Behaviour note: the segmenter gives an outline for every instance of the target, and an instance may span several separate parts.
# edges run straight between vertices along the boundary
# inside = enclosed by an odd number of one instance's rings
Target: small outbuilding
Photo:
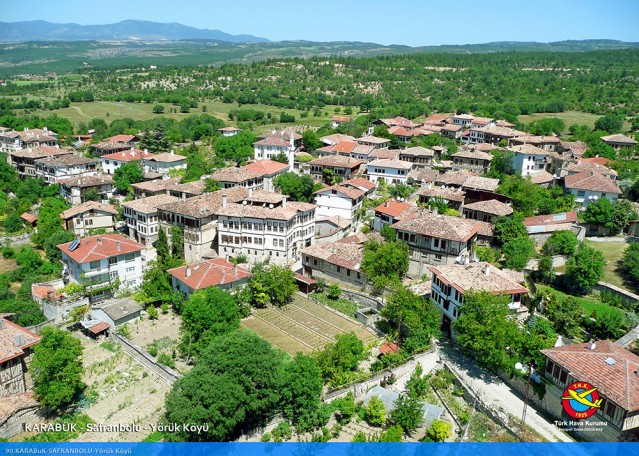
[[[91,311],[92,319],[107,323],[112,327],[117,327],[129,322],[139,319],[141,314],[142,308],[136,301],[129,297],[126,298],[110,300],[104,302],[95,307]]]

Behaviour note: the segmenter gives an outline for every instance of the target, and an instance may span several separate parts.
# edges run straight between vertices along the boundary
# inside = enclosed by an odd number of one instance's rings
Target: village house
[[[588,173],[584,172],[567,176],[564,179],[564,187],[566,192],[575,196],[575,203],[585,210],[590,203],[595,201],[600,198],[607,198],[612,202],[616,201],[623,192],[615,181],[601,174],[590,172]]]
[[[7,129],[0,131],[0,152],[9,154],[23,149],[36,148],[43,146],[50,147],[55,147],[58,143],[58,134],[45,127],[41,129],[32,129],[26,128],[21,131],[15,131]]]
[[[490,153],[475,149],[462,149],[452,155],[452,170],[458,170],[465,169],[483,175],[489,171],[491,162],[493,158],[492,154]]]
[[[141,285],[143,273],[143,261],[141,253],[144,249],[142,245],[119,234],[103,234],[79,239],[56,246],[62,252],[63,272],[63,277],[67,277],[76,283],[101,287],[106,284],[114,285],[118,279],[120,287],[132,289]],[[105,297],[105,295],[111,294],[113,290],[109,289],[98,292],[92,299]]]
[[[597,173],[605,176],[612,180],[616,180],[618,176],[618,172],[594,161],[589,161],[592,159],[581,159],[575,162],[573,161],[566,163],[565,168],[566,175],[572,175],[580,173]],[[595,160],[603,158],[598,156]],[[603,160],[608,160],[604,158]]]
[[[221,136],[228,137],[234,136],[236,135],[242,131],[242,129],[230,126],[226,127],[224,127],[217,130],[223,135]]]
[[[89,234],[90,230],[100,229],[104,229],[108,232],[114,231],[115,225],[115,218],[118,213],[117,209],[113,206],[109,204],[104,204],[93,201],[88,201],[72,207],[62,212],[60,216],[63,220],[65,229],[81,237]]]
[[[73,205],[77,205],[89,200],[95,200],[103,202],[107,202],[113,195],[113,180],[111,176],[107,175],[96,175],[94,176],[81,176],[65,179],[58,180],[60,187],[60,193],[67,203]]]
[[[387,149],[390,143],[390,139],[376,137],[372,135],[368,135],[355,140],[358,144],[366,146],[371,146],[378,149]]]
[[[427,204],[433,201],[442,202],[446,204],[448,208],[460,211],[463,206],[465,198],[465,192],[460,189],[462,188],[449,188],[433,186],[431,184],[419,191],[419,203]]]
[[[475,117],[471,115],[463,113],[464,114],[458,114],[451,116],[451,120],[453,125],[461,126],[465,127],[469,127]]]
[[[100,156],[103,173],[110,175],[113,175],[118,168],[127,163],[138,162],[151,156],[149,152],[131,148],[127,150]]]
[[[142,307],[131,297],[116,299],[110,299],[93,306],[90,311],[90,316],[93,321],[99,321],[107,325],[107,328],[116,328],[130,322],[138,321],[141,316]],[[91,332],[96,332],[97,328],[93,327]]]
[[[376,187],[374,183],[373,183],[367,179],[361,177],[342,181],[340,185],[356,188],[364,192],[364,196],[370,196],[373,194]]]
[[[457,140],[462,138],[468,130],[464,126],[457,124],[449,124],[443,127],[442,126],[440,133],[442,137],[444,137]]]
[[[106,142],[127,145],[130,147],[133,147],[139,143],[139,139],[138,135],[119,134],[108,138],[104,140]]]
[[[556,136],[541,136],[525,134],[515,137],[509,139],[509,144],[513,146],[530,145],[548,152],[562,152],[563,148],[560,139]]]
[[[271,192],[275,191],[274,180],[279,176],[289,171],[288,165],[268,159],[260,160],[249,164],[244,167],[247,171],[257,173],[263,180],[263,189]]]
[[[209,257],[217,257],[219,248],[218,241],[218,210],[222,204],[222,194],[226,196],[227,202],[240,202],[249,195],[249,190],[244,187],[239,186],[184,199],[158,207],[158,216],[160,223],[160,229],[164,230],[170,239],[171,227],[175,225],[182,229],[184,241],[184,254],[187,264]]]
[[[495,126],[496,124],[495,119],[483,117],[473,117],[469,125],[469,128],[480,128],[484,127]]]
[[[315,203],[317,207],[316,213],[317,217],[327,217],[338,216],[352,220],[357,212],[361,209],[363,199],[365,192],[357,188],[352,187],[348,185],[339,184],[330,187],[326,187],[320,190],[315,193]]]
[[[475,127],[470,129],[468,134],[465,138],[469,144],[481,144],[486,143],[495,145],[504,140],[508,141],[513,138],[524,135],[527,133],[516,130],[510,127],[495,125],[493,126]]]
[[[523,144],[507,148],[514,153],[513,164],[513,168],[516,173],[524,177],[540,172],[545,170],[548,158],[548,152],[530,144]]]
[[[33,355],[33,348],[41,340],[40,336],[14,323],[10,319],[11,314],[0,314],[0,439],[8,439],[24,431],[23,425],[36,419],[36,415],[39,405],[31,390],[33,386],[29,368]]]
[[[117,153],[131,150],[131,145],[124,143],[100,142],[101,143],[91,145],[93,156],[99,158],[105,155],[113,154]]]
[[[458,262],[464,264],[475,258],[473,246],[481,226],[479,222],[472,220],[438,214],[430,211],[423,210],[413,216],[397,222],[391,226],[397,231],[397,240],[408,243],[409,253],[409,274],[414,277],[422,276],[426,271],[427,265],[445,265]]]
[[[171,151],[157,154],[149,154],[149,156],[143,155],[142,162],[145,173],[158,173],[167,179],[169,171],[174,170],[186,170],[187,166],[187,157],[175,153],[172,149]]]
[[[499,269],[486,262],[476,262],[467,264],[452,264],[440,266],[432,266],[428,268],[432,275],[431,298],[442,313],[442,331],[449,336],[455,336],[452,324],[458,317],[463,306],[466,293],[485,291],[495,295],[506,297],[509,309],[513,312],[528,311],[522,304],[522,300],[527,296],[529,290],[524,287],[524,277],[522,273],[506,269]]]
[[[166,270],[171,276],[173,291],[183,293],[187,301],[194,292],[214,286],[226,291],[235,290],[247,284],[252,273],[243,268],[233,264],[222,258],[204,260],[188,265]]]
[[[347,180],[355,176],[362,164],[360,160],[355,159],[348,156],[336,155],[320,157],[309,162],[312,178],[318,181],[322,181],[332,186],[333,179]]]
[[[495,217],[509,216],[513,214],[513,210],[511,206],[497,200],[489,200],[487,201],[480,201],[464,205],[463,212],[464,218],[472,219],[490,223]]]
[[[424,119],[423,126],[428,128],[433,127],[444,127],[447,123],[451,123],[452,121],[449,114],[432,114]]]
[[[433,165],[434,151],[423,147],[418,146],[416,147],[411,147],[401,150],[399,154],[399,159],[413,164],[414,167],[429,167]]]
[[[576,225],[578,221],[577,211],[565,212],[524,218],[523,223],[526,227],[529,237],[535,241],[539,245],[543,245],[550,236],[556,231],[566,231],[570,230],[578,234],[579,229]]]
[[[633,139],[629,137],[622,134],[614,134],[612,135],[604,136],[600,138],[602,142],[614,148],[618,152],[623,148],[630,148],[634,147],[639,143]]]
[[[336,115],[332,117],[331,122],[331,128],[337,128],[342,125],[345,124],[352,122],[353,120],[352,118],[345,116],[338,116]]]
[[[358,144],[354,140],[352,141],[343,140],[336,143],[319,148],[315,151],[318,156],[335,155],[335,154],[350,155],[355,148]]]
[[[259,140],[253,144],[254,148],[254,160],[273,159],[283,153],[287,158],[287,162],[291,170],[294,164],[294,155],[296,151],[301,145],[302,136],[296,133],[291,129],[285,129],[258,136]]]
[[[377,232],[381,232],[384,226],[393,224],[417,212],[418,208],[416,205],[407,203],[408,202],[394,200],[390,199],[379,205],[374,210],[374,216],[373,229]]]
[[[375,160],[381,159],[394,160],[398,160],[399,156],[400,150],[394,149],[373,149],[368,156],[368,162]],[[366,147],[364,146],[358,146],[361,147]]]
[[[38,147],[14,150],[8,152],[10,165],[15,169],[20,178],[30,177],[35,178],[37,177],[35,161],[48,157],[69,155],[73,154],[73,150],[66,148],[61,148],[57,146],[50,146],[42,145]]]
[[[302,250],[302,258],[303,274],[308,277],[316,279],[322,279],[341,284],[347,284],[354,288],[362,288],[366,286],[368,278],[360,269],[363,259],[364,243],[368,240],[374,239],[383,243],[383,238],[377,234],[364,235],[362,232],[358,234],[332,242],[318,243]]]
[[[380,119],[374,123],[388,127],[386,128],[397,127],[401,127],[411,129],[415,128],[419,126],[419,124],[415,123],[407,118],[399,116],[395,116],[397,117],[391,118]]]
[[[35,160],[36,177],[41,178],[48,184],[53,184],[57,183],[59,179],[81,176],[92,176],[97,174],[97,161],[80,156],[69,154],[57,155],[40,158]]]
[[[206,182],[202,179],[199,180],[182,184],[178,183],[173,185],[168,188],[169,194],[183,200],[191,197],[203,195],[205,192]]]
[[[328,135],[320,137],[319,140],[324,144],[329,146],[334,145],[342,141],[350,141],[354,142],[355,138],[353,136],[342,134],[336,133],[334,134]]]
[[[180,201],[180,199],[170,195],[163,194],[121,203],[122,205],[128,231],[128,236],[149,248],[151,247],[158,238],[159,226],[158,211],[158,207],[164,205]]]
[[[590,417],[582,419],[584,426],[578,426],[576,432],[579,437],[586,440],[607,441],[617,442],[627,440],[636,441],[639,421],[639,357],[609,340],[602,340],[586,343],[567,345],[540,350],[545,357],[545,365],[538,368],[547,380],[545,399],[541,405],[550,415],[559,420],[572,420],[564,410],[562,398],[566,389],[575,382],[583,382],[592,385],[601,401],[594,414]],[[597,426],[602,432],[588,432],[590,426]]]
[[[250,171],[243,167],[233,168],[224,168],[216,171],[209,177],[213,180],[219,182],[222,189],[227,189],[239,186],[255,190],[259,189],[263,189],[264,185],[262,175],[256,172]]]
[[[387,184],[397,185],[398,184],[407,184],[408,179],[408,175],[413,166],[412,163],[395,159],[377,159],[368,163],[366,173],[370,181],[376,184],[382,179]]]
[[[226,196],[222,193],[222,204],[215,210],[218,217],[218,256],[246,255],[249,263],[255,263],[268,260],[273,263],[289,267],[299,260],[301,249],[312,245],[315,233],[315,215],[316,205],[307,203],[287,201],[288,197],[274,193],[261,191],[250,194],[240,202],[228,202]]]
[[[163,194],[168,195],[171,189],[172,189],[179,185],[181,178],[173,178],[157,180],[147,181],[134,184],[131,186],[134,190],[135,197],[136,199]]]

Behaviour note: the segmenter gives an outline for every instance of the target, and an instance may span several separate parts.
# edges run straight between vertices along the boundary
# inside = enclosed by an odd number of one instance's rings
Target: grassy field
[[[45,111],[35,112],[39,115],[45,116],[55,113],[70,120],[76,125],[82,122],[86,122],[93,118],[100,118],[109,123],[116,119],[129,118],[136,120],[146,120],[159,117],[151,111],[155,104],[123,102],[96,101],[94,102],[85,102],[71,103],[70,107],[51,111]],[[256,109],[277,116],[283,111],[296,117],[295,125],[304,124],[314,126],[320,126],[329,122],[334,114],[335,106],[324,106],[319,117],[314,117],[312,111],[307,118],[301,118],[302,111],[294,109],[282,109],[271,106],[256,104],[258,105],[242,105],[241,109]],[[219,102],[200,103],[198,109],[191,109],[190,113],[171,113],[167,112],[175,106],[165,103],[165,113],[161,115],[180,120],[189,115],[203,113],[202,106],[207,105],[207,113],[223,120],[229,124],[236,124],[228,119],[228,112],[239,107],[236,103],[230,104]],[[292,124],[273,124],[266,126],[258,127],[258,131],[265,131],[275,128],[279,128],[291,125]],[[178,111],[180,107],[175,107]]]
[[[593,114],[575,111],[567,111],[560,113],[537,113],[530,115],[522,115],[518,116],[519,121],[527,124],[539,119],[549,117],[556,117],[563,120],[567,128],[574,124],[586,125],[592,129],[597,119],[601,117],[600,115]],[[631,125],[627,122],[624,122],[624,129],[629,130]]]
[[[627,243],[623,242],[595,242],[584,240],[584,244],[592,248],[601,252],[604,256],[606,260],[606,264],[604,268],[604,275],[602,280],[619,287],[628,288],[631,284],[626,281],[620,272],[621,261],[623,253],[627,246]]]
[[[279,309],[272,307],[257,310],[255,315],[242,321],[242,326],[254,331],[274,345],[292,355],[298,352],[309,353],[321,349],[328,344],[334,341],[336,335],[352,331],[367,345],[377,341],[376,336],[361,325],[322,306],[299,296],[295,296],[293,303]]]
[[[618,313],[623,314],[623,311],[617,308],[601,302],[594,298],[589,296],[573,296],[548,286],[541,285],[537,285],[537,289],[540,291],[546,291],[554,293],[558,300],[563,300],[569,297],[575,298],[588,316],[594,311],[596,311],[598,315],[609,314],[614,314]]]

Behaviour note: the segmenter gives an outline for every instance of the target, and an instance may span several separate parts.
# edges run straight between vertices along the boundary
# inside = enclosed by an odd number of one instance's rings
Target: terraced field
[[[274,345],[291,354],[299,352],[308,353],[316,350],[320,350],[326,345],[334,341],[336,335],[347,332],[354,331],[365,344],[369,344],[377,340],[376,336],[363,326],[327,308],[296,295],[292,303],[281,309],[271,307],[258,310],[255,315],[242,321],[243,326],[254,331]]]

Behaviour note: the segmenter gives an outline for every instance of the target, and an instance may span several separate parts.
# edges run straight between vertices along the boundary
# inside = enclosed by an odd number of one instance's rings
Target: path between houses
[[[454,369],[456,375],[467,387],[471,389],[480,397],[486,405],[493,409],[500,409],[514,417],[521,417],[524,405],[523,399],[498,377],[478,366],[471,360],[462,355],[459,349],[445,344],[438,344],[437,351],[419,360],[425,373],[431,372],[435,368],[441,367],[443,361]],[[529,406],[527,411],[526,424],[532,428],[550,442],[569,442],[573,440],[536,411],[533,407]],[[405,385],[412,373],[412,369],[398,378],[391,388],[401,392],[405,389]]]

